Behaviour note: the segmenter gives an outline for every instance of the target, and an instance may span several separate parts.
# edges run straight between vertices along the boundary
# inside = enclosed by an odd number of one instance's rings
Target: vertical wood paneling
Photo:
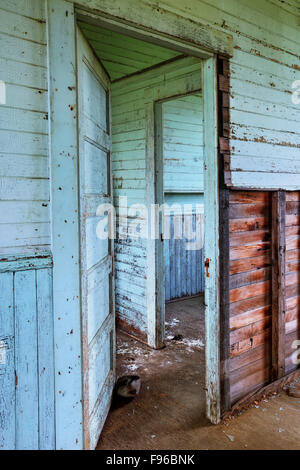
[[[36,281],[36,273],[33,269],[32,271],[16,272],[14,289],[15,303],[15,366],[16,388],[16,449],[38,449],[39,445],[39,409],[38,405],[39,395],[37,353],[37,326]]]
[[[13,284],[13,272],[0,273],[0,352],[1,356],[0,363],[0,449],[15,449],[16,442],[15,439],[16,436],[15,425],[16,418],[15,413],[15,359],[14,336],[14,307]]]
[[[111,97],[110,80],[79,28],[77,28],[78,99],[79,121],[79,171],[80,193],[80,232],[82,328],[84,410],[84,449],[94,449],[97,444],[112,396],[114,379],[115,337],[114,289],[112,278],[113,240],[101,239],[97,232],[97,225],[100,219],[97,212],[99,204],[112,204],[111,176],[111,113],[110,109]],[[104,394],[104,387],[108,387]]]
[[[77,128],[77,89],[75,64],[76,63],[74,7],[72,3],[62,0],[47,0],[47,17],[49,77],[49,142],[51,157],[51,190],[53,270],[53,299],[55,370],[56,448],[61,449],[83,449],[83,405],[82,382],[81,313],[80,298],[80,264],[79,249],[80,245],[79,222],[79,208]]]
[[[185,215],[186,223],[183,216],[165,215],[165,223],[170,225],[170,239],[164,239],[164,245],[165,273],[165,299],[167,301],[186,296],[195,295],[204,292],[204,259],[203,254],[204,220],[204,213],[196,214]],[[185,233],[185,229],[187,222],[189,218],[189,224],[193,227],[193,231],[197,231],[199,237],[199,248],[194,250],[187,249],[187,244],[191,243],[189,234]],[[180,239],[174,239],[174,218],[181,224],[183,237]]]
[[[19,271],[0,272],[0,350],[2,354],[0,361],[0,448],[7,449],[41,450],[55,448],[54,374],[53,327],[52,292],[52,268],[39,269],[37,261],[36,269],[32,269],[35,260],[31,260],[31,269],[22,270],[19,260]]]
[[[219,194],[218,155],[217,100],[217,65],[215,57],[205,61],[203,65],[203,74],[204,144],[204,189],[205,223],[204,246],[204,257],[209,266],[206,276],[205,289],[205,338],[206,346],[205,350],[206,370],[206,413],[211,422],[217,424],[221,416],[220,371],[220,349],[219,345],[220,329],[220,309],[219,274]]]
[[[38,369],[38,389],[39,397],[38,401],[39,407],[39,450],[50,450],[55,448],[55,423],[54,418],[55,414],[54,393],[54,350],[53,321],[52,296],[52,269],[36,270],[36,290],[37,312],[37,325],[38,347],[37,351]]]
[[[286,214],[286,196],[284,191],[277,191],[272,194],[272,378],[274,381],[281,378],[285,375],[285,287],[285,260],[286,246],[285,226]]]

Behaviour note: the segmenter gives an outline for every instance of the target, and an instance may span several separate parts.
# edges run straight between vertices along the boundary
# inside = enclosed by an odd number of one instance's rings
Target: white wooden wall
[[[203,192],[204,188],[203,183],[203,109],[202,96],[198,94],[186,96],[175,100],[166,101],[163,105],[163,125],[164,147],[164,189],[165,193],[196,193]]]
[[[128,205],[141,203],[147,204],[149,193],[147,182],[148,174],[146,156],[146,119],[150,118],[148,114],[149,106],[153,108],[153,103],[155,99],[178,93],[178,90],[182,90],[187,77],[189,77],[191,86],[195,83],[201,84],[201,61],[191,58],[187,58],[118,82],[114,83],[112,87],[113,161],[113,181],[115,202],[119,213],[119,196],[126,196]],[[147,301],[147,282],[149,266],[151,262],[147,251],[147,240],[137,239],[135,240],[117,240],[115,248],[116,296],[116,311],[120,318],[147,335],[147,308],[149,308],[149,298]],[[138,222],[143,223],[143,217]],[[131,216],[129,223],[133,222]]]
[[[231,153],[231,183],[233,187],[299,189],[300,159],[300,104],[292,104],[292,85],[295,80],[300,80],[300,39],[299,30],[300,12],[298,0],[192,0],[165,0],[158,5],[152,0],[124,0],[113,5],[110,0],[77,0],[79,4],[88,6],[158,31],[201,44],[215,51],[232,54],[230,65],[231,79],[230,100],[231,128],[230,143]]]
[[[113,2],[109,0],[77,0],[77,3],[169,35],[198,43],[217,52],[232,52],[231,63],[230,116],[231,183],[233,187],[300,189],[300,105],[292,102],[293,82],[300,79],[299,0],[165,0],[158,5],[152,0],[125,0]],[[0,76],[6,87],[6,104],[0,104],[0,254],[25,253],[47,248],[50,244],[49,187],[47,120],[47,67],[45,0],[0,0],[0,39],[1,43]],[[146,118],[143,107],[138,107],[144,92],[137,85],[131,89],[118,90],[120,103],[114,108],[117,129],[114,154],[115,194],[128,195],[130,201],[144,201],[145,187],[145,153],[143,125]],[[117,299],[120,313],[129,320],[134,314],[143,330],[145,327],[144,311],[145,277],[143,271],[145,263],[145,246],[136,242],[127,246],[122,244],[117,245],[118,292]],[[129,308],[127,298],[132,298],[134,308]],[[128,176],[122,182],[122,172]]]
[[[6,95],[6,104],[0,105],[0,245],[1,253],[17,253],[27,251],[31,252],[38,248],[47,248],[50,244],[48,137],[47,70],[46,39],[45,6],[44,1],[32,0],[0,0],[0,40],[1,44],[0,65],[0,80],[5,81]]]
[[[52,261],[50,251],[50,193],[48,143],[48,121],[46,27],[45,2],[37,0],[0,0],[0,80],[4,82],[5,97],[0,106],[0,293],[0,344],[1,348],[0,375],[0,449],[55,449],[54,364],[52,292]]]
[[[170,206],[175,204],[180,206],[183,214],[184,206],[190,203],[189,213],[185,215],[185,220],[165,213],[165,222],[170,228],[170,239],[164,239],[165,287],[165,300],[167,301],[185,296],[195,295],[204,291],[204,281],[203,242],[204,230],[203,197],[204,186],[203,175],[203,102],[201,94],[193,94],[173,100],[166,101],[163,105],[163,145],[164,167],[164,191],[165,195],[164,202]],[[201,240],[197,249],[187,250],[187,234],[185,229],[190,223],[191,228],[201,234]],[[174,239],[174,223],[182,224],[183,239]]]

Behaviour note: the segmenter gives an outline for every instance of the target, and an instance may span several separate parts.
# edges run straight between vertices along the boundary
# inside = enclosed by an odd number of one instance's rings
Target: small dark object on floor
[[[179,334],[175,335],[172,339],[172,341],[179,341],[183,340],[183,335]]]
[[[135,375],[131,376],[123,376],[118,379],[115,386],[115,394],[123,398],[133,398],[139,393],[141,384],[141,380],[139,376]]]

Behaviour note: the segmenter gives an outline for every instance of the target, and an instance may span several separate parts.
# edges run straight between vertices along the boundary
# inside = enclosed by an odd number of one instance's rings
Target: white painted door
[[[113,272],[113,240],[99,238],[96,231],[101,218],[97,216],[97,208],[102,204],[112,203],[111,156],[110,91],[110,80],[80,30],[77,28],[78,79],[79,131],[79,172],[80,194],[81,270],[83,375],[84,409],[84,438],[86,450],[95,448],[109,409],[115,377],[115,330]]]

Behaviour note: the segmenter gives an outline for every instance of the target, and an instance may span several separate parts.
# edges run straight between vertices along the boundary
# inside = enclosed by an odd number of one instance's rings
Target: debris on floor
[[[300,382],[295,382],[291,384],[290,384],[288,388],[287,389],[287,394],[291,397],[296,398],[300,398]]]
[[[117,365],[117,376],[132,374],[130,367],[135,368],[133,373],[141,377],[143,383],[139,394],[131,401],[127,399],[123,406],[112,408],[104,427],[98,446],[99,450],[135,450],[228,449],[300,449],[300,411],[299,400],[291,398],[285,393],[263,396],[261,400],[254,400],[248,408],[218,425],[211,425],[206,418],[205,401],[205,349],[203,344],[204,332],[204,308],[202,299],[198,298],[166,304],[166,347],[161,350],[154,350],[119,331],[117,335],[118,352]],[[182,340],[171,341],[178,334],[183,336]]]

